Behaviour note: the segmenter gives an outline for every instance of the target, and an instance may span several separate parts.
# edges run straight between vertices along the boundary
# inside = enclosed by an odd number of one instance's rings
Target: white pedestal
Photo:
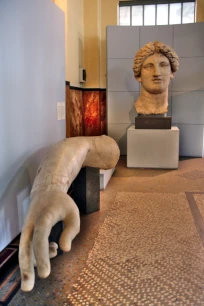
[[[159,129],[136,129],[132,125],[127,131],[127,167],[144,168],[155,168],[174,169],[178,169],[179,155],[179,130],[177,127],[173,127],[170,129],[165,130]]]
[[[104,190],[106,187],[111,177],[115,170],[115,168],[111,168],[113,169],[104,170],[100,169],[100,190]]]

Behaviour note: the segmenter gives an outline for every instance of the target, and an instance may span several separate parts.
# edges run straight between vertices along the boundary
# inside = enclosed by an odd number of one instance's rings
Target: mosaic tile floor
[[[99,231],[107,217],[116,198],[118,192],[139,193],[155,193],[170,194],[189,193],[194,193],[194,199],[199,206],[203,198],[201,193],[199,197],[199,192],[204,193],[204,181],[203,177],[204,165],[204,160],[200,158],[185,159],[180,161],[178,170],[133,169],[126,168],[126,157],[121,157],[113,176],[105,190],[101,192],[101,206],[100,211],[89,215],[81,215],[81,231],[74,241],[71,252],[59,256],[51,261],[52,270],[50,276],[46,279],[39,279],[36,275],[36,282],[33,291],[26,293],[19,290],[9,304],[13,306],[36,305],[55,305],[59,306],[68,304],[68,297],[72,292],[72,288],[77,284],[80,274],[86,266],[86,262],[91,250],[93,250],[95,239],[98,235]],[[198,223],[197,232],[200,231],[202,238],[202,226],[196,215],[191,217]],[[143,263],[145,258],[136,255],[135,259],[139,263]],[[160,289],[158,294],[162,295],[162,281],[158,281],[157,285]],[[138,284],[138,289],[142,291],[144,280]],[[194,241],[189,238],[189,250]],[[188,239],[183,245],[188,249]],[[174,246],[173,238],[168,244]],[[102,270],[104,264],[101,259],[100,266]],[[133,260],[130,260],[129,265],[131,270]],[[148,227],[148,219],[143,222]],[[83,303],[76,306],[87,305],[84,301]],[[168,217],[168,212],[166,211],[165,219]],[[185,306],[181,301],[178,305]],[[168,199],[165,205],[169,206]],[[111,262],[110,266],[116,264]],[[127,305],[122,303],[117,305]],[[163,264],[166,264],[164,259]],[[187,269],[191,268],[188,265]],[[202,300],[203,305],[204,305],[204,300]],[[192,173],[192,180],[190,173]],[[178,286],[177,290],[180,290]]]
[[[89,252],[87,263],[68,297],[66,305],[99,305],[103,306],[132,305],[145,306],[156,305],[195,305],[199,306],[204,304],[204,249],[196,228],[185,193],[176,194],[119,192],[100,230],[93,249]]]

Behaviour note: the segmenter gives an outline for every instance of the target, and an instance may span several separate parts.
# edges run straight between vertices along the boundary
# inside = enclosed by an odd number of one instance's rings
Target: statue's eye
[[[165,67],[169,66],[169,64],[165,62],[161,62],[160,65],[161,67]]]
[[[144,64],[143,68],[148,69],[148,68],[152,68],[153,66],[154,65],[150,63],[145,65]]]

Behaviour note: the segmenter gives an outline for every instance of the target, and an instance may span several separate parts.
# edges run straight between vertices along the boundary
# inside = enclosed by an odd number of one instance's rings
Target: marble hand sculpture
[[[134,60],[134,64],[133,69],[136,80],[141,83],[141,90],[140,95],[135,104],[135,107],[138,114],[146,115],[159,114],[165,114],[168,110],[168,87],[171,79],[173,79],[175,73],[178,69],[179,64],[177,55],[174,50],[170,47],[161,42],[157,41],[153,42],[150,42],[141,48],[136,54]]]
[[[78,207],[67,192],[71,184],[76,177],[82,167],[88,166],[103,169],[109,169],[114,167],[118,161],[120,152],[118,146],[114,140],[107,136],[85,137],[74,137],[63,140],[52,146],[43,162],[39,168],[31,191],[31,200],[29,208],[24,224],[21,235],[19,250],[19,262],[21,273],[21,289],[24,291],[32,291],[35,281],[34,267],[36,264],[39,277],[46,278],[50,273],[50,262],[49,258],[56,256],[57,252],[57,244],[53,242],[49,244],[48,240],[52,227],[59,221],[63,220],[64,224],[64,229],[61,235],[59,243],[62,250],[68,252],[71,248],[72,241],[80,230],[80,220]]]

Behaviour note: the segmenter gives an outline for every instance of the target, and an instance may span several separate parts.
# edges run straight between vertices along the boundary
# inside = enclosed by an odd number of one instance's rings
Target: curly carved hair
[[[134,64],[133,69],[135,78],[140,76],[141,72],[142,65],[145,60],[148,56],[152,55],[155,53],[160,53],[164,55],[169,59],[171,67],[171,69],[173,73],[177,71],[179,66],[178,56],[174,50],[172,48],[165,44],[161,42],[157,41],[153,42],[150,42],[142,47],[136,54],[134,60]]]

